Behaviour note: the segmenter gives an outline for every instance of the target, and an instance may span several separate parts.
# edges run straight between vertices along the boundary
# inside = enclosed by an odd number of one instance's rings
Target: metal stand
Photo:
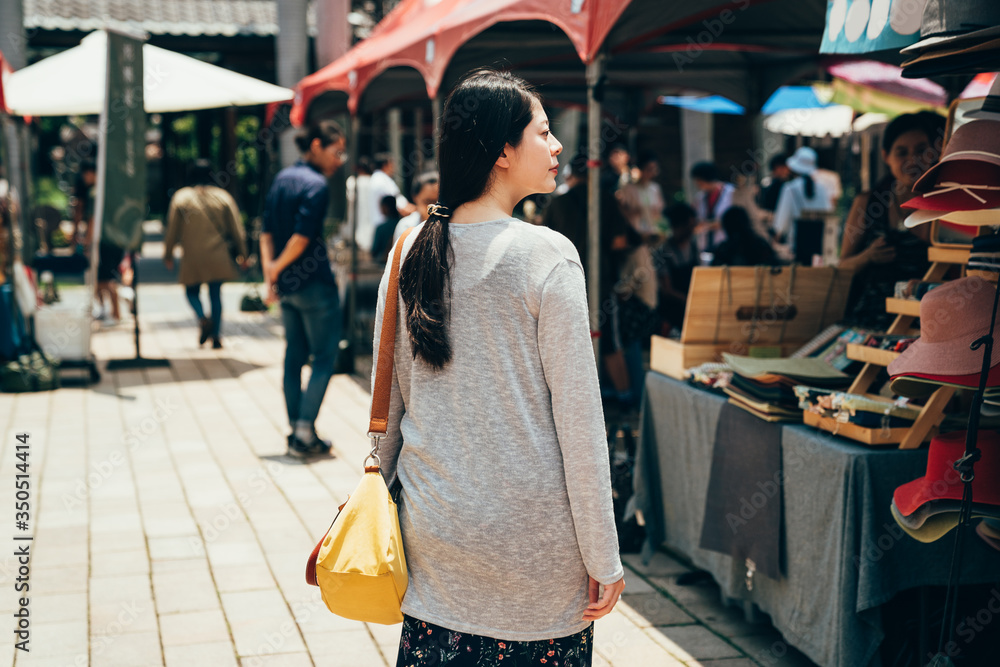
[[[127,370],[141,368],[170,367],[170,362],[166,359],[160,359],[142,358],[140,350],[140,334],[138,318],[138,302],[139,272],[135,252],[130,250],[129,255],[133,270],[133,283],[134,297],[132,303],[132,311],[134,322],[135,357],[131,359],[115,359],[107,361],[107,371]]]
[[[983,347],[983,361],[978,389],[973,397],[967,430],[965,454],[952,465],[959,474],[964,486],[963,495],[953,549],[949,580],[942,618],[942,624],[937,653],[928,663],[928,667],[951,667],[955,664],[944,650],[954,639],[959,579],[965,538],[970,526],[973,496],[974,465],[982,456],[977,446],[979,422],[987,380],[991,366],[997,308],[1000,303],[1000,282],[995,292],[990,325],[987,334],[972,342],[970,347],[973,351]]]

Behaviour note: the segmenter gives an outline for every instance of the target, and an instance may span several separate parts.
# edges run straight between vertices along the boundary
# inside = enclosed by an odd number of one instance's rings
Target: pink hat
[[[984,163],[1000,166],[1000,121],[988,120],[975,120],[964,124],[957,128],[947,142],[940,160],[919,178],[913,186],[914,191],[923,193],[934,189],[942,179],[938,176],[945,164],[954,161],[966,161],[975,163],[979,166]],[[1000,185],[1000,183],[993,183],[990,185]]]
[[[917,373],[936,375],[961,375],[981,373],[983,357],[982,349],[972,350],[969,345],[988,332],[996,289],[994,284],[976,276],[970,276],[949,282],[928,292],[920,301],[921,336],[887,367],[890,376]],[[995,341],[990,366],[996,366],[1000,359],[1000,325],[993,334]]]
[[[962,211],[1000,208],[1000,165],[970,160],[957,160],[942,163],[937,171],[937,179],[928,183],[922,178],[917,182],[925,185],[920,191],[924,193],[907,201],[901,206],[906,208],[939,211]]]

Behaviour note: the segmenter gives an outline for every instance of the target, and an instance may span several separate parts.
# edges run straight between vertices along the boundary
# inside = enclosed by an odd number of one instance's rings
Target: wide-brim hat
[[[927,292],[920,301],[920,337],[888,365],[889,376],[906,374],[965,375],[982,372],[983,354],[981,350],[972,350],[969,345],[989,332],[997,286],[977,276],[969,276],[948,282]],[[994,332],[994,345],[990,364],[991,368],[1000,362],[1000,329],[999,325]]]
[[[923,193],[935,189],[939,180],[939,173],[945,164],[954,161],[968,161],[976,164],[985,163],[1000,166],[1000,121],[981,119],[967,122],[955,129],[944,148],[939,161],[928,169],[913,185],[913,191]]]
[[[1000,34],[1000,4],[993,0],[965,0],[958,2],[951,0],[926,0],[921,19],[921,40],[903,49],[901,53],[912,54],[934,48],[943,48],[961,45],[970,45]]]
[[[989,522],[985,520],[979,523],[976,528],[976,533],[987,545],[1000,552],[1000,535],[998,535],[992,530]]]
[[[938,540],[958,525],[960,514],[958,507],[948,511],[942,511],[924,516],[920,510],[910,517],[903,516],[894,501],[890,509],[893,517],[897,524],[910,536],[923,543],[931,543]],[[975,503],[972,512],[972,518],[978,518],[982,517],[991,518],[996,517],[997,513],[988,509],[990,507]],[[932,503],[939,502],[953,502],[960,507],[960,501],[932,501]],[[918,516],[922,517],[918,522],[913,519]]]
[[[893,502],[893,506],[899,514],[897,522],[915,530],[920,529],[929,519],[944,514],[957,513],[961,510],[962,500],[940,499],[930,501],[921,505],[911,515],[904,515]],[[1000,505],[992,505],[973,502],[972,507],[973,516],[1000,520]]]
[[[922,505],[937,500],[963,500],[964,485],[953,464],[965,454],[966,431],[956,431],[932,438],[929,448],[925,475],[896,488],[893,494],[893,503],[903,516],[913,515]],[[981,456],[975,467],[975,478],[972,483],[972,502],[982,505],[1000,506],[1000,432],[984,428],[978,432],[977,443]]]
[[[980,382],[981,372],[971,374],[957,375],[950,375],[919,373],[903,373],[891,376],[890,389],[893,393],[910,398],[924,398],[929,396],[941,386],[948,386],[963,389],[978,389]],[[1000,387],[1000,365],[992,366],[987,378],[987,387]]]
[[[801,146],[786,161],[786,166],[792,171],[798,174],[812,175],[817,169],[817,164],[818,158],[815,150],[806,146]]]
[[[1000,207],[988,209],[976,210],[942,211],[918,210],[908,216],[904,221],[904,225],[909,229],[935,220],[940,220],[958,225],[979,227],[1000,225]]]
[[[915,189],[919,194],[903,203],[903,208],[937,211],[967,211],[1000,208],[1000,164],[970,160],[954,160],[942,162],[936,172],[936,178],[929,182],[922,177],[917,181],[922,184],[919,190]]]

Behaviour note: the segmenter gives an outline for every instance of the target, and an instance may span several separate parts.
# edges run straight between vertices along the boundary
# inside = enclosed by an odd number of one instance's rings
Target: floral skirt
[[[537,666],[554,667],[591,667],[594,635],[594,623],[579,633],[560,638],[534,641],[503,641],[484,636],[457,632],[405,615],[396,667],[419,667],[444,665],[448,667],[533,667]]]

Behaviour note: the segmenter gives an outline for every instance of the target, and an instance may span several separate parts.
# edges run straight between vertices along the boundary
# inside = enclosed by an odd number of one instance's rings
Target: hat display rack
[[[907,221],[907,227],[937,219],[960,224],[970,224],[989,229],[995,240],[1000,219],[1000,160],[982,147],[983,131],[996,135],[996,124],[1000,122],[1000,76],[980,109],[969,113],[974,120],[955,130],[941,160],[918,181],[916,191],[921,194],[905,205],[917,210]],[[922,18],[920,42],[902,51],[910,59],[903,63],[903,76],[913,78],[941,74],[969,74],[1000,69],[1000,3],[990,0],[959,2],[944,0],[928,0]],[[952,552],[950,571],[937,652],[928,663],[928,667],[948,667],[956,664],[944,650],[954,638],[957,612],[958,585],[966,537],[970,529],[973,509],[973,485],[976,464],[983,456],[978,446],[980,419],[993,359],[997,312],[1000,301],[1000,285],[994,285],[989,327],[986,334],[970,342],[970,351],[983,351],[978,386],[973,396],[965,438],[964,452],[953,464],[964,486]],[[971,169],[969,159],[974,160],[978,169]],[[962,213],[945,214],[948,209]]]

